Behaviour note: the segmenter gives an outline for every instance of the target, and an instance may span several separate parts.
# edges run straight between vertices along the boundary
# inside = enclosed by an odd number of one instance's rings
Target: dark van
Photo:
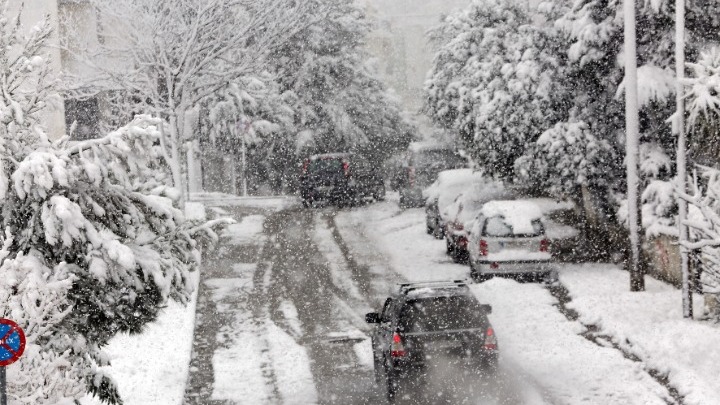
[[[300,189],[303,205],[307,207],[318,201],[326,201],[333,205],[344,206],[354,204],[365,198],[384,199],[385,195],[384,179],[378,167],[351,153],[330,153],[314,155],[304,161],[300,181]]]

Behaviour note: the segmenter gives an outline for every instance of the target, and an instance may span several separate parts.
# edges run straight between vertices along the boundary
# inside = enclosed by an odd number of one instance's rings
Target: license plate
[[[430,350],[441,351],[445,351],[449,350],[458,349],[462,347],[462,343],[455,341],[441,341],[437,342],[433,342],[426,345],[426,348]]]

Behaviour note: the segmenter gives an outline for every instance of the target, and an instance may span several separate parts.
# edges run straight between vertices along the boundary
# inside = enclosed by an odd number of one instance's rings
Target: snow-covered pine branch
[[[11,238],[5,239],[4,259],[0,265],[3,271],[25,272],[27,276],[38,272],[62,288],[54,293],[63,304],[57,307],[56,319],[47,325],[53,343],[36,348],[40,356],[50,351],[59,356],[69,356],[67,361],[80,368],[72,372],[86,382],[88,391],[112,403],[119,402],[115,386],[110,378],[98,372],[97,366],[105,363],[102,347],[118,332],[139,333],[145,323],[151,322],[168,299],[186,302],[194,288],[190,274],[198,267],[200,243],[212,244],[218,240],[214,230],[226,222],[220,221],[204,224],[186,221],[182,212],[177,208],[178,192],[166,186],[170,174],[160,159],[159,142],[161,120],[147,116],[138,116],[133,122],[101,139],[83,142],[66,149],[46,149],[32,152],[21,161],[12,175],[13,183],[4,202],[2,224]],[[3,293],[11,295],[34,294],[22,289],[25,276],[4,280]],[[31,322],[21,315],[27,312],[26,302],[9,300],[2,312],[19,314],[19,322]],[[36,366],[43,360],[29,358]]]

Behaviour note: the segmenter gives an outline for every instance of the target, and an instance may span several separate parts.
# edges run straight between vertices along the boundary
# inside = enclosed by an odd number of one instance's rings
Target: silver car
[[[545,233],[545,226],[541,208],[529,201],[505,200],[507,201],[491,201],[484,204],[471,227],[467,246],[472,278],[478,281],[483,281],[496,276],[513,276],[522,278],[554,280],[557,276],[550,251],[550,242]]]

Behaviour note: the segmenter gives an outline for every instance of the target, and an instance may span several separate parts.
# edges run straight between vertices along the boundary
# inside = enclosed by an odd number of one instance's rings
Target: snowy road
[[[225,237],[225,247],[209,257],[201,280],[193,356],[185,404],[383,404],[384,392],[374,381],[367,325],[363,322],[364,314],[378,308],[396,282],[466,278],[467,267],[452,263],[444,254],[444,244],[424,234],[420,210],[401,211],[391,202],[338,211],[329,208],[306,210],[297,208],[276,212],[235,208],[231,213],[240,221]],[[494,280],[472,288],[481,300],[491,303],[495,310],[491,318],[500,338],[502,354],[499,375],[493,380],[440,365],[433,369],[422,392],[412,392],[398,402],[408,404],[556,404],[672,404],[664,388],[642,371],[641,367],[612,348],[602,347],[583,337],[583,325],[562,315],[557,301],[543,285]]]

